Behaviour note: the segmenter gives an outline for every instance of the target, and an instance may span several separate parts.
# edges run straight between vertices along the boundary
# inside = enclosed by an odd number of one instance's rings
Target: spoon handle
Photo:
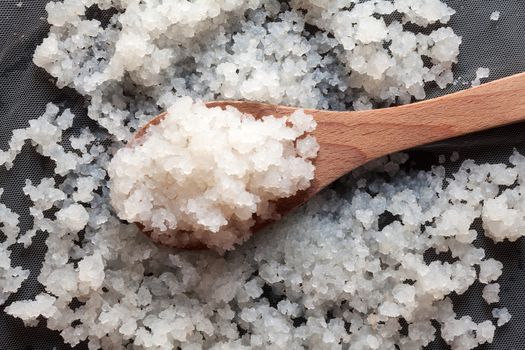
[[[330,121],[340,123],[338,127],[344,127],[348,133],[348,139],[339,141],[358,146],[369,160],[388,154],[428,143],[508,124],[525,121],[525,72],[462,91],[430,100],[402,106],[376,110],[334,114],[323,111],[316,115],[316,119],[322,123]]]

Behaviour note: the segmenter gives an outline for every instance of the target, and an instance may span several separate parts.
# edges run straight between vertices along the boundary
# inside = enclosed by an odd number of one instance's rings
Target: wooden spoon
[[[307,201],[313,196],[331,183],[352,170],[374,159],[392,153],[428,143],[525,120],[525,73],[521,73],[473,88],[426,101],[395,107],[364,111],[343,112],[305,109],[305,113],[313,115],[318,124],[314,134],[321,148],[315,163],[316,168],[315,177],[310,188],[290,198],[280,200],[277,204],[277,211],[281,217]],[[278,117],[289,115],[299,108],[244,101],[218,101],[206,103],[208,107],[222,107],[233,106],[242,112],[258,117],[270,115]],[[149,126],[157,124],[166,116],[164,112],[135,133],[134,141],[143,136]],[[253,229],[254,233],[269,222],[259,222]],[[195,248],[199,245],[190,244],[191,248]]]

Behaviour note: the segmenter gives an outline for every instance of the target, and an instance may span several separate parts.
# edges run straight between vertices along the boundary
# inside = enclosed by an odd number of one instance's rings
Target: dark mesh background
[[[39,117],[49,101],[71,108],[78,117],[75,127],[94,125],[86,116],[85,103],[82,97],[68,89],[58,90],[47,74],[32,64],[33,51],[46,35],[48,29],[44,7],[47,0],[24,0],[21,7],[16,6],[19,0],[0,0],[0,148],[5,149],[13,129],[26,127],[28,120]],[[459,83],[442,91],[429,85],[429,98],[467,88],[478,67],[490,67],[490,80],[525,71],[525,2],[521,0],[448,0],[447,3],[457,11],[450,24],[457,34],[463,37],[459,63],[455,69],[455,76],[459,78]],[[501,306],[508,307],[512,315],[511,322],[497,330],[494,342],[479,349],[516,350],[525,348],[525,242],[522,238],[516,242],[494,244],[489,239],[481,238],[475,243],[485,248],[487,255],[504,262],[504,272],[499,281],[501,285]],[[506,162],[514,147],[525,153],[525,123],[420,147],[412,151],[411,166],[418,168],[427,168],[436,163],[438,155],[458,151],[461,156],[460,162],[445,164],[448,172],[453,172],[459,165],[462,159],[471,158],[481,162]],[[32,225],[28,209],[30,202],[23,194],[21,189],[27,177],[34,182],[45,176],[52,175],[52,164],[34,152],[30,147],[26,147],[11,170],[0,169],[0,187],[5,189],[2,201],[20,215],[22,232]],[[48,331],[45,327],[25,328],[21,321],[5,315],[0,306],[0,349],[10,350],[21,349],[71,349],[62,342],[57,332]],[[32,298],[42,290],[36,279],[46,249],[41,233],[27,251],[15,247],[13,264],[28,268],[33,272],[17,294],[12,296],[9,301]],[[453,296],[456,311],[461,315],[470,314],[476,322],[491,318],[491,308],[481,298],[481,285],[476,284],[462,296]],[[501,19],[495,23],[489,20],[490,14],[497,10],[501,12]],[[447,349],[441,341],[435,341],[429,349]]]

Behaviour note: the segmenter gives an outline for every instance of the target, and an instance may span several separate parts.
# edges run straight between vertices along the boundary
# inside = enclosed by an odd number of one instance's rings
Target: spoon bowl
[[[305,109],[305,113],[312,115],[318,124],[313,134],[320,146],[319,154],[313,163],[316,167],[315,176],[310,188],[291,197],[279,200],[276,204],[277,217],[281,218],[308,200],[331,183],[356,168],[376,158],[425,144],[517,122],[525,121],[525,72],[442,97],[416,103],[388,108],[363,111],[333,111]],[[205,104],[210,108],[215,107],[224,108],[233,107],[244,113],[250,114],[257,118],[270,115],[277,117],[290,115],[299,108],[246,101],[215,101]],[[128,145],[132,147],[134,143],[142,137],[150,126],[158,124],[165,118],[166,112],[159,115],[137,131]],[[251,230],[255,232],[268,225],[270,221],[257,220],[257,224]],[[179,248],[203,248],[198,244],[192,243]],[[166,245],[171,245],[167,242],[160,242]]]

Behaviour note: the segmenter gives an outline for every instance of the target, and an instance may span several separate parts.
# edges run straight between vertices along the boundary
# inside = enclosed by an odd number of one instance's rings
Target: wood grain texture
[[[316,167],[315,179],[309,189],[291,198],[281,200],[278,204],[279,213],[284,215],[303,203],[331,183],[352,170],[378,157],[428,143],[525,120],[525,72],[473,88],[434,99],[402,106],[367,111],[345,112],[314,110],[305,109],[306,113],[313,115],[318,124],[314,134],[321,147],[315,163]],[[217,101],[207,103],[207,107],[222,107],[232,106],[243,112],[259,117],[270,115],[279,117],[291,114],[298,108],[245,101]],[[154,119],[150,124],[156,124],[164,118],[164,114]],[[142,137],[149,124],[135,134]],[[268,223],[260,223],[257,228],[264,226]]]

